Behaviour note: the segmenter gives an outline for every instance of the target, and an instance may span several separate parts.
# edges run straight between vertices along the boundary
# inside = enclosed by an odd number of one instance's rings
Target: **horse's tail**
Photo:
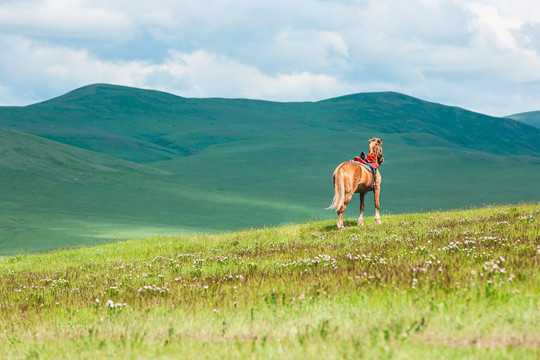
[[[337,210],[342,207],[344,201],[345,193],[344,178],[339,168],[333,173],[333,181],[335,193],[333,199],[332,203],[327,209],[333,209]]]

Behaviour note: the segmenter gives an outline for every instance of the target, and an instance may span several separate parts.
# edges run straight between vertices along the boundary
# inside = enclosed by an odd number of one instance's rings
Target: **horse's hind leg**
[[[363,214],[365,207],[365,202],[364,204],[365,197],[365,193],[360,193],[360,215],[358,219],[358,225],[361,226],[363,225]]]
[[[375,209],[375,220],[377,224],[381,224],[380,216],[379,212],[380,208],[379,197],[380,192],[380,188],[376,188],[375,190],[374,188]]]
[[[337,214],[338,212],[338,223],[337,225],[338,229],[342,230],[345,228],[343,222],[343,217],[346,207],[350,201],[352,197],[353,194],[351,193],[345,193],[344,200],[342,206],[338,209]]]

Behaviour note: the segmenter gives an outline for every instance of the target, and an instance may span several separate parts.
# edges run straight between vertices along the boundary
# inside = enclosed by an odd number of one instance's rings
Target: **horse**
[[[365,207],[364,202],[365,194],[370,191],[374,191],[375,209],[375,220],[377,224],[381,224],[379,211],[380,207],[379,199],[380,191],[381,178],[378,168],[376,171],[376,180],[374,181],[373,173],[364,167],[356,163],[350,161],[346,161],[339,165],[335,170],[333,174],[333,183],[335,192],[332,204],[326,209],[335,209],[338,215],[338,219],[337,226],[339,230],[344,230],[343,219],[343,214],[354,193],[360,193],[360,215],[358,219],[358,226],[363,225],[363,212]],[[382,139],[376,138],[369,139],[369,154],[375,157],[380,166],[384,160],[382,146]]]

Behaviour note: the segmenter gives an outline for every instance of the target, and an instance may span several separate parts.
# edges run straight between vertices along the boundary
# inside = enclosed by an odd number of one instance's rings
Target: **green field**
[[[345,358],[386,359],[537,359],[540,355],[540,263],[540,204],[531,203],[514,206],[498,206],[460,211],[382,216],[383,225],[375,225],[371,217],[362,228],[354,226],[356,219],[346,219],[347,230],[337,231],[334,220],[211,235],[196,235],[181,237],[158,237],[113,243],[95,247],[54,251],[44,254],[14,256],[0,260],[0,358],[19,359],[61,358],[94,359],[240,358],[313,359]]]
[[[491,117],[457,108],[427,102],[397,93],[373,93],[352,95],[318,102],[284,103],[236,99],[188,99],[161,92],[99,84],[79,89],[52,100],[23,107],[0,107],[0,256],[39,252],[59,247],[102,244],[106,242],[136,237],[219,232],[335,218],[334,212],[325,209],[333,198],[332,173],[336,166],[367,150],[368,138],[383,137],[385,164],[380,168],[383,179],[381,201],[383,214],[405,213],[540,200],[540,129],[509,119]],[[345,215],[358,216],[358,201],[355,197]],[[368,195],[367,214],[373,214],[372,201]]]

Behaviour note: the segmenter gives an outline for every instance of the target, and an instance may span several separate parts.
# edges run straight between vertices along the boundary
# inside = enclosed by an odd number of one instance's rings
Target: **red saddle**
[[[378,168],[379,166],[379,165],[375,156],[369,155],[368,155],[364,157],[355,156],[354,161],[360,162],[360,163],[373,166],[374,168]]]

